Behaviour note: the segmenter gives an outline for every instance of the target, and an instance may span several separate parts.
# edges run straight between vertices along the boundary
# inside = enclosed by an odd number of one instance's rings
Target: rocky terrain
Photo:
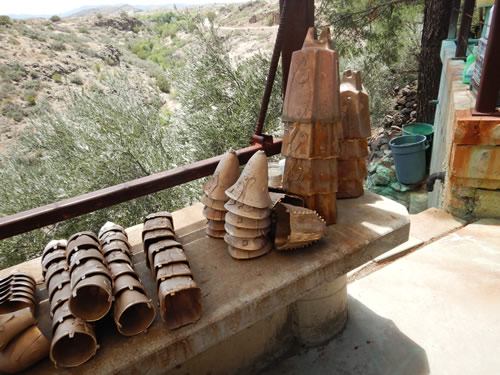
[[[0,153],[5,153],[30,120],[42,111],[63,111],[72,90],[94,90],[106,74],[124,73],[131,81],[142,84],[159,93],[169,109],[175,108],[175,94],[171,93],[164,72],[183,63],[184,52],[192,41],[189,23],[194,22],[209,27],[213,24],[224,37],[231,58],[235,61],[246,58],[258,52],[271,52],[279,20],[277,2],[270,0],[260,0],[244,4],[200,6],[179,9],[155,7],[140,11],[129,6],[107,7],[95,9],[87,9],[65,18],[14,20],[2,15],[0,19]]]

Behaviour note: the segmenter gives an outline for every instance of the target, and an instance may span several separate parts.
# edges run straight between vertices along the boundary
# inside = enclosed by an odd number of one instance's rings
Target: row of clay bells
[[[113,294],[114,300],[113,313],[113,317],[118,330],[122,334],[126,336],[132,336],[146,331],[155,319],[156,313],[152,300],[148,297],[139,277],[133,266],[132,255],[127,235],[123,227],[108,222],[101,229],[99,233],[99,238],[113,281]]]
[[[69,274],[69,267],[66,254],[67,240],[53,240],[48,243],[42,254],[42,273],[48,290],[50,309],[50,314],[52,318],[52,341],[50,347],[50,359],[58,367],[75,367],[85,362],[94,356],[98,348],[97,341],[93,328],[90,324],[83,320],[74,316],[70,309],[71,289],[71,278]],[[94,238],[95,234],[89,232],[90,236]]]
[[[0,289],[2,297],[0,305],[0,373],[6,373],[11,374],[20,372],[47,356],[49,352],[50,343],[38,328],[36,322],[34,315],[36,304],[35,293],[36,285],[35,280],[29,275],[21,272],[17,272],[0,280]]]
[[[155,279],[161,315],[163,321],[169,329],[175,329],[198,321],[202,314],[202,299],[201,290],[194,281],[187,257],[181,243],[176,240],[172,215],[167,212],[159,212],[148,215],[145,219],[142,234],[146,263]]]

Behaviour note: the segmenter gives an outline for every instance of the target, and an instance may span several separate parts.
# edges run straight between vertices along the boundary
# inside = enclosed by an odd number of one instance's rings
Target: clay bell
[[[37,304],[35,295],[36,285],[35,281],[29,274],[18,272],[14,272],[14,273],[0,280],[0,314],[8,314],[25,308],[29,308],[32,314],[35,315],[35,309]]]
[[[52,340],[50,351],[50,358],[55,365],[59,367],[75,367],[84,363],[94,356],[98,348],[96,337],[92,326],[78,318],[69,317],[61,322],[56,328]]]
[[[47,356],[49,352],[50,343],[38,328],[37,326],[33,324],[20,333],[10,341],[6,347],[0,352],[0,373],[14,374],[22,371],[36,363]]]
[[[314,211],[303,207],[299,207],[284,203],[280,203],[273,209],[276,216],[275,245],[276,250],[283,250],[299,248],[306,246],[320,239],[326,233],[326,225],[323,219]]]
[[[262,209],[270,207],[271,203],[268,190],[268,167],[267,158],[265,152],[261,150],[255,153],[250,159],[246,165],[242,173],[236,183],[226,190],[226,195],[235,201],[253,207]]]
[[[201,290],[191,277],[187,276],[171,277],[159,283],[158,296],[161,316],[168,329],[176,329],[188,324],[194,323],[200,319],[202,314],[202,299]]]
[[[225,202],[229,199],[226,195],[225,191],[237,181],[239,174],[239,161],[236,152],[231,150],[225,153],[218,164],[213,175],[203,186],[203,190],[207,197],[213,200],[221,201]]]
[[[9,341],[27,328],[35,323],[34,317],[29,307],[9,313],[0,315],[0,330],[1,334],[0,339],[0,352],[4,349],[9,342]]]
[[[363,185],[364,179],[367,175],[366,164],[366,158],[368,154],[367,138],[371,136],[369,101],[368,95],[361,82],[361,75],[359,71],[344,70],[342,83],[340,87],[340,92],[342,107],[342,115],[343,137],[340,141],[340,150],[338,166],[339,181],[338,198],[353,198],[361,196],[364,192]]]

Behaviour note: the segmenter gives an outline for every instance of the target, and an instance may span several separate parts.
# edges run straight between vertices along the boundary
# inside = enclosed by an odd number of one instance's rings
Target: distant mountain
[[[78,17],[76,18],[93,16],[100,14],[104,16],[116,16],[123,12],[130,14],[134,14],[143,12],[151,8],[159,8],[163,9],[172,8],[175,6],[179,8],[188,6],[188,4],[168,3],[160,6],[158,5],[133,5],[123,4],[111,6],[104,5],[100,6],[84,6],[62,13],[58,13],[55,15],[62,17]],[[14,19],[45,18],[49,18],[55,14],[8,14],[8,16]]]

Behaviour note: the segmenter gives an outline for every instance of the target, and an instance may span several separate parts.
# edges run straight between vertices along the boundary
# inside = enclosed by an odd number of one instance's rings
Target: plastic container
[[[402,135],[425,135],[428,142],[429,142],[429,146],[426,151],[426,166],[427,170],[429,170],[431,159],[432,153],[433,137],[434,131],[434,127],[432,124],[424,123],[412,123],[410,124],[403,125],[402,130]]]
[[[400,183],[407,184],[414,184],[423,180],[426,172],[425,155],[425,151],[430,147],[424,135],[405,135],[403,136],[393,138],[389,143],[394,156],[397,178]]]

